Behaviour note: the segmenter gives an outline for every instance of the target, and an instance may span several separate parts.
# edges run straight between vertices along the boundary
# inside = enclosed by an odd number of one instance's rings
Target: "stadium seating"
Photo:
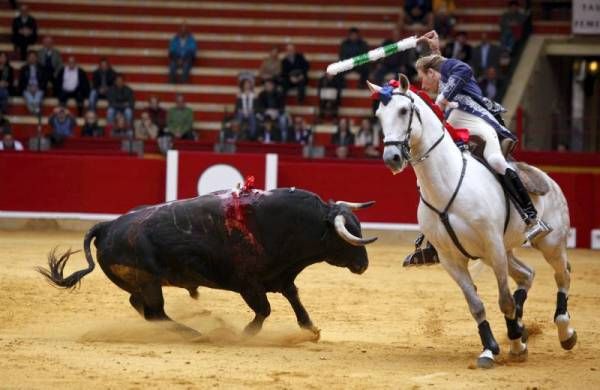
[[[136,118],[151,95],[159,95],[165,107],[172,106],[176,92],[183,92],[195,113],[195,125],[204,141],[215,140],[224,112],[231,112],[237,90],[237,76],[241,70],[256,70],[270,48],[291,41],[305,54],[311,63],[310,82],[305,103],[299,106],[293,97],[288,99],[288,110],[293,115],[302,115],[312,124],[317,104],[316,81],[328,64],[336,60],[340,41],[344,38],[349,27],[357,25],[370,45],[377,46],[387,37],[397,19],[398,1],[376,0],[367,2],[356,0],[329,0],[325,6],[320,0],[250,1],[197,2],[193,1],[148,1],[144,2],[105,0],[28,0],[32,13],[38,20],[40,36],[51,35],[63,56],[73,53],[86,70],[92,72],[101,56],[107,56],[117,71],[125,73],[126,81],[136,93]],[[182,21],[187,21],[199,44],[199,57],[193,70],[190,85],[167,84],[167,43]],[[505,6],[504,0],[479,1],[471,0],[457,0],[459,24],[457,30],[468,31],[470,40],[477,41],[484,30],[494,40],[498,40],[498,20]],[[357,88],[357,76],[351,75],[348,89],[344,91],[340,115],[358,119],[371,114],[367,91]],[[14,98],[9,116],[17,137],[26,138],[35,132],[37,119],[27,114],[23,99]],[[5,6],[0,10],[1,34],[7,37],[14,12]],[[317,135],[317,143],[328,143],[330,127],[322,127]],[[43,113],[47,117],[57,103],[56,98],[45,99]],[[99,116],[105,117],[106,103],[100,102]],[[12,46],[5,40],[0,49],[10,51]],[[13,60],[16,69],[22,64]]]

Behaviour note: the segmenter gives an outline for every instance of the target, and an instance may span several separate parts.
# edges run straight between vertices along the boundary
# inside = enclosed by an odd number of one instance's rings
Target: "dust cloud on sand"
[[[49,287],[33,267],[44,264],[47,251],[55,246],[81,248],[82,234],[38,231],[0,232],[0,388],[14,389],[147,388],[246,388],[351,389],[406,388],[410,389],[515,388],[600,388],[600,323],[597,316],[600,303],[600,257],[597,251],[569,251],[574,270],[569,305],[573,324],[579,336],[578,345],[571,351],[562,351],[553,321],[556,289],[552,270],[534,250],[518,250],[519,257],[536,268],[536,278],[525,305],[525,323],[530,329],[529,354],[526,362],[509,362],[504,319],[497,306],[497,289],[492,271],[482,270],[477,278],[478,290],[486,306],[487,318],[502,349],[497,368],[486,371],[471,369],[481,348],[476,326],[459,289],[439,266],[410,270],[401,268],[401,259],[413,248],[379,244],[369,247],[370,268],[360,277],[344,269],[321,264],[308,268],[297,280],[301,297],[316,326],[321,328],[320,340],[315,343],[313,334],[299,329],[289,303],[278,294],[269,294],[272,310],[262,332],[254,338],[244,337],[243,328],[254,316],[238,294],[200,288],[199,300],[191,300],[186,290],[165,287],[166,312],[176,321],[201,333],[197,338],[182,337],[181,332],[163,324],[146,323],[129,305],[127,294],[112,284],[98,267],[82,281],[81,287],[72,293]],[[83,268],[86,260],[78,253],[66,271]]]

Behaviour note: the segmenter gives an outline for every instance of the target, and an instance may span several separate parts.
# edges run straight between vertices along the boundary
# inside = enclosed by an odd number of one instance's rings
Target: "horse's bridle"
[[[411,156],[410,139],[412,131],[412,123],[414,114],[416,114],[418,120],[422,127],[422,122],[420,113],[414,102],[413,97],[403,92],[393,92],[392,95],[396,95],[403,96],[409,99],[411,103],[410,106],[410,114],[409,121],[406,133],[406,138],[402,141],[392,141],[384,142],[384,146],[395,146],[399,147],[402,157],[412,165],[418,164],[428,158],[430,154],[442,141],[445,135],[444,128],[442,124],[442,134],[436,141],[420,158],[416,159]]]

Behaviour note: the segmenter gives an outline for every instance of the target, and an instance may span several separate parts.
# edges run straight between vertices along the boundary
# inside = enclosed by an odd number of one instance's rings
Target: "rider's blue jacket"
[[[442,64],[440,71],[441,76],[440,85],[441,94],[449,101],[455,101],[458,105],[458,109],[477,116],[481,118],[491,125],[497,132],[501,138],[510,138],[516,141],[516,137],[493,116],[506,111],[500,104],[492,101],[484,96],[474,77],[471,67],[462,61],[455,59],[446,59]],[[447,117],[451,111],[451,109],[446,112]]]

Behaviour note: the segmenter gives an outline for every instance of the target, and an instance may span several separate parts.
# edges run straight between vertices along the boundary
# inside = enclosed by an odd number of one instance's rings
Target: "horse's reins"
[[[422,122],[419,111],[414,103],[414,99],[407,94],[400,92],[393,92],[392,95],[398,95],[406,97],[411,101],[410,110],[410,114],[406,138],[402,141],[392,141],[384,142],[384,146],[395,146],[399,147],[403,157],[413,166],[427,159],[432,151],[441,143],[446,133],[442,123],[442,134],[430,148],[419,158],[415,160],[410,154],[410,147],[409,143],[412,130],[412,120],[415,113],[422,127]],[[462,155],[462,165],[461,174],[457,185],[451,197],[443,211],[440,211],[425,200],[419,190],[420,198],[426,206],[437,214],[457,249],[466,257],[470,259],[478,259],[467,252],[460,242],[449,220],[448,212],[455,199],[462,184],[466,171],[467,159]]]
[[[406,138],[402,141],[392,141],[384,142],[384,146],[398,146],[404,159],[412,165],[415,165],[427,159],[432,151],[439,145],[445,136],[445,132],[442,124],[442,134],[436,141],[420,158],[416,159],[411,156],[410,139],[412,131],[412,122],[415,113],[421,126],[422,122],[419,110],[414,103],[414,99],[409,95],[402,92],[393,92],[392,95],[397,95],[406,97],[411,101],[409,121],[406,133],[407,133]]]

